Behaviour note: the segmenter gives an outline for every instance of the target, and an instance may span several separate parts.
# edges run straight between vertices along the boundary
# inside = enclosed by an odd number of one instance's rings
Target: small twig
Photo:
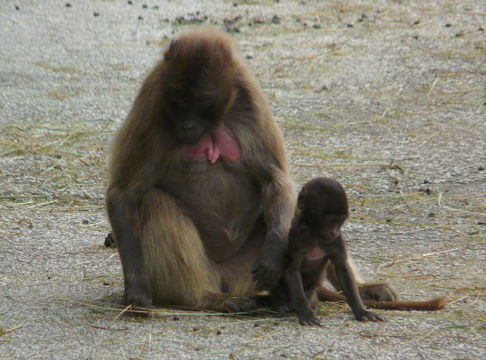
[[[486,213],[472,211],[456,208],[451,207],[447,206],[442,206],[446,209],[453,211],[464,212],[466,213],[479,215],[486,216]]]
[[[106,327],[104,327],[93,325],[88,325],[88,326],[96,329],[105,330],[110,330]]]
[[[336,339],[332,344],[330,344],[327,348],[312,355],[312,358],[315,358],[319,356],[323,355],[325,356],[333,347],[337,341]]]
[[[147,359],[150,360],[151,358],[151,345],[152,335],[150,332],[149,336],[148,345],[148,352]]]
[[[67,268],[73,266],[77,266],[86,264],[94,262],[94,260],[87,260],[89,261],[85,261],[78,263],[77,263],[73,265],[71,265],[65,268]]]
[[[90,327],[97,329],[103,330],[118,331],[126,331],[130,329],[128,328],[120,328],[104,327],[93,325],[87,325]]]
[[[333,167],[351,167],[356,166],[354,167],[377,166],[387,166],[387,164],[379,163],[376,162],[372,163],[336,163],[332,164],[332,163],[323,164],[301,163],[290,162],[289,164],[293,166],[302,167],[312,167],[316,168]]]
[[[244,342],[244,344],[245,344],[256,341],[261,340],[261,339],[269,336],[275,333],[276,332],[280,331],[280,329],[275,329],[272,331],[264,334],[251,339]]]
[[[444,205],[441,204],[442,198],[442,192],[440,192],[438,198],[438,203],[439,207],[442,207],[448,210],[462,212],[479,215],[486,216],[486,213],[479,212],[461,209],[460,208],[456,208]]]
[[[128,309],[124,308],[121,313],[117,315],[117,318],[126,312],[138,314],[145,314],[150,311],[152,315],[167,316],[215,316],[228,317],[245,316],[262,310],[271,314],[277,312],[267,309],[258,309],[250,311],[233,313],[213,312],[205,309],[177,306],[172,306],[174,309],[161,308],[160,310],[156,309],[145,309],[141,308],[133,309]],[[121,312],[119,308],[108,306],[96,305],[96,304],[79,301],[74,300],[70,298],[61,296],[57,296],[58,299],[69,301],[72,303],[81,305],[100,310]]]
[[[400,190],[399,194],[400,194],[402,200],[408,210],[410,210],[410,207],[407,201],[405,194]]]
[[[113,318],[113,322],[115,322],[119,317],[132,308],[132,305],[129,305],[125,308],[118,314]]]
[[[150,332],[148,342],[143,342],[140,348],[139,356],[142,357],[143,354],[145,350],[146,345],[147,347],[147,359],[150,360],[151,356],[151,342],[152,336]]]
[[[29,201],[19,202],[5,202],[5,205],[10,206],[20,206],[32,204],[35,201],[31,200],[27,200]]]
[[[436,333],[436,334],[440,332],[442,330],[438,329],[435,328],[427,332],[426,333],[411,339],[412,340],[402,342],[402,344],[412,344],[417,342],[423,339],[428,337],[432,334]]]
[[[51,200],[53,201],[48,201],[32,205],[33,206],[29,206],[30,210],[31,209],[43,206],[49,205],[55,203],[59,202],[56,200]]]
[[[119,254],[117,253],[115,253],[111,255],[107,258],[102,261],[102,262],[106,262],[117,255]]]
[[[387,268],[391,267],[395,264],[397,259],[398,259],[398,255],[396,254],[392,256],[394,257],[393,258],[391,263],[387,264],[382,266],[383,265],[378,266],[378,271],[382,268]]]
[[[392,263],[391,263],[387,265],[380,265],[379,268],[382,267],[389,267],[395,264],[413,260],[421,259],[427,257],[433,256],[441,254],[458,250],[463,249],[461,248],[452,248],[454,249],[450,249],[436,252],[428,253],[420,255],[421,256],[407,258],[400,260],[393,259]]]
[[[427,91],[427,96],[429,96],[431,92],[434,88],[439,79],[439,77],[436,77],[436,78],[430,88],[428,92]]]
[[[19,329],[25,326],[23,325],[25,324],[23,324],[12,328],[4,330],[0,330],[0,336],[5,334],[10,333]]]
[[[323,164],[318,164],[302,163],[289,163],[294,166],[307,167],[315,167],[320,168],[326,166]]]
[[[453,301],[449,301],[448,304],[448,306],[452,305],[470,297],[470,295],[465,295],[467,296],[464,296],[460,298]]]

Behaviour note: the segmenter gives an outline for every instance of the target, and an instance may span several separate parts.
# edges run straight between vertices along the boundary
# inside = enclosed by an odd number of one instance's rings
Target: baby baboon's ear
[[[303,186],[298,195],[297,207],[301,210],[304,205],[304,203],[307,196],[308,191],[306,187],[304,186]]]

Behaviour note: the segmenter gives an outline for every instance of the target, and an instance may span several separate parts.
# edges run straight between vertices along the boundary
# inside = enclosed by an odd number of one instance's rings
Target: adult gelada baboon
[[[237,54],[229,37],[213,28],[184,33],[171,41],[162,59],[149,74],[141,88],[128,117],[117,134],[113,145],[107,199],[107,211],[121,259],[125,285],[124,301],[128,306],[147,307],[153,304],[172,304],[226,311],[240,311],[252,309],[256,304],[249,296],[259,289],[269,289],[276,283],[282,273],[289,229],[295,209],[295,190],[289,174],[282,136],[260,87]],[[379,285],[372,287],[380,294],[389,292],[387,287]]]

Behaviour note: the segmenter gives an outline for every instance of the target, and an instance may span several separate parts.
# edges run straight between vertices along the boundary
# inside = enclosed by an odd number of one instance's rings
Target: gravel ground
[[[226,359],[486,359],[485,243],[486,235],[486,4],[480,0],[384,1],[271,1],[201,1],[1,0],[0,5],[0,359]],[[284,132],[294,179],[299,183],[321,174],[337,177],[346,187],[351,199],[353,215],[344,232],[351,252],[366,278],[390,281],[407,300],[446,295],[451,300],[446,309],[436,312],[388,312],[388,323],[357,323],[343,304],[322,304],[318,311],[323,328],[301,328],[293,315],[222,316],[163,309],[149,320],[120,315],[122,290],[121,268],[116,251],[102,247],[103,239],[109,229],[103,209],[107,151],[112,134],[127,113],[140,84],[174,34],[210,23],[232,33],[269,98],[275,115]]]

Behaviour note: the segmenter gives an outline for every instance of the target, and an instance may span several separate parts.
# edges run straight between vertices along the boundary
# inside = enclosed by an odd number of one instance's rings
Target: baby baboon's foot
[[[358,288],[361,298],[366,299],[381,301],[389,301],[398,300],[399,298],[398,294],[395,291],[388,283],[375,283],[371,284],[367,283],[358,285]]]
[[[312,310],[311,309],[307,309],[304,311],[299,311],[297,314],[299,319],[299,323],[304,326],[321,326],[320,322],[319,321]]]
[[[369,321],[374,322],[378,322],[387,321],[386,317],[383,316],[374,312],[368,311],[366,310],[355,314],[356,319],[359,321],[367,322]]]

